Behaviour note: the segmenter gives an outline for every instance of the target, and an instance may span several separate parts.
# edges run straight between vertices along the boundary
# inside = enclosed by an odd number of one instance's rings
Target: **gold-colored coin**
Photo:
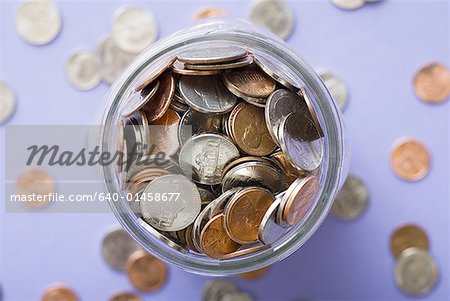
[[[142,298],[135,294],[130,292],[121,292],[112,296],[109,300],[112,301],[142,301]]]
[[[201,248],[206,255],[212,258],[219,259],[225,255],[237,251],[241,246],[240,244],[232,240],[227,233],[223,225],[224,221],[224,214],[219,214],[211,219],[204,227],[201,232],[200,237],[200,244]]]
[[[391,236],[390,243],[391,251],[396,258],[399,257],[402,252],[407,249],[413,247],[419,248],[428,251],[429,247],[429,240],[426,233],[422,228],[417,225],[412,224],[408,224],[399,227],[395,229]]]
[[[228,89],[234,94],[239,97],[247,96],[249,97],[261,99],[261,98],[266,99],[275,90],[276,86],[276,82],[269,76],[265,73],[257,66],[254,65],[244,69],[236,69],[225,72],[224,77],[224,82]]]
[[[260,108],[247,103],[240,103],[234,108],[229,117],[230,133],[233,139],[241,150],[249,155],[260,156],[264,156],[269,154],[274,151],[277,146],[270,136],[265,120],[265,113],[263,108]]]
[[[136,289],[147,292],[152,292],[157,290],[163,286],[166,281],[168,273],[166,265],[160,260],[144,251],[140,250],[131,255],[127,262],[126,268],[128,275],[129,280]]]
[[[396,144],[391,154],[391,166],[395,174],[404,180],[415,181],[422,179],[428,174],[430,166],[430,156],[426,147],[419,141],[411,139],[403,139]]]
[[[224,9],[215,7],[205,7],[196,12],[196,13],[193,18],[193,21],[197,21],[209,18],[227,16],[228,14]]]
[[[268,273],[269,267],[266,267],[252,271],[240,274],[238,276],[243,279],[250,280],[254,280],[262,277]]]
[[[16,188],[17,194],[21,196],[21,198],[27,198],[27,200],[24,204],[32,208],[36,209],[46,207],[49,203],[49,199],[50,195],[56,191],[56,186],[54,178],[48,173],[44,170],[36,167],[37,168],[30,168],[24,171],[19,177],[16,184]],[[32,198],[33,194],[36,197]]]
[[[266,212],[275,199],[272,193],[263,188],[257,187],[249,187],[241,190],[232,197],[225,208],[225,228],[229,236],[235,241],[241,244],[250,244],[258,241],[259,227]]]
[[[74,291],[71,289],[62,285],[56,284],[58,285],[53,285],[46,290],[41,300],[44,301],[76,301],[79,299],[78,298]]]
[[[433,63],[425,66],[419,70],[415,76],[414,81],[414,90],[417,97],[425,102],[430,103],[440,103],[448,99],[450,95],[450,70],[442,64],[437,63]]]

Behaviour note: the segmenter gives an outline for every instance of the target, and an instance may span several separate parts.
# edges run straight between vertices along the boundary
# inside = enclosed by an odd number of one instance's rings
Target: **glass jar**
[[[154,45],[142,53],[130,66],[112,88],[102,120],[101,146],[102,151],[115,152],[120,114],[125,102],[131,94],[140,76],[156,68],[160,68],[163,63],[181,51],[198,47],[207,47],[212,44],[237,45],[263,57],[279,62],[279,67],[297,83],[305,88],[305,92],[310,99],[315,110],[324,135],[324,153],[319,176],[321,187],[317,203],[303,222],[293,227],[278,241],[267,249],[242,257],[225,260],[218,260],[194,253],[183,253],[160,240],[150,233],[144,223],[133,213],[124,196],[124,201],[110,201],[110,205],[116,217],[129,234],[149,252],[163,260],[187,271],[200,274],[222,276],[246,272],[270,265],[287,257],[301,247],[313,234],[321,224],[329,212],[335,196],[347,175],[348,156],[342,118],[340,112],[327,89],[316,73],[302,60],[296,55],[284,41],[246,21],[233,19],[220,19],[201,24],[175,33]],[[101,171],[105,185],[106,192],[112,193],[126,194],[121,190],[119,177],[115,166],[104,166]]]

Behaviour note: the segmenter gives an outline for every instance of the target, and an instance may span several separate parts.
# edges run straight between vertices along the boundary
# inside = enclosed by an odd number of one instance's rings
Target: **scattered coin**
[[[81,90],[90,90],[96,87],[100,82],[102,78],[99,68],[98,60],[96,56],[92,53],[88,51],[83,50],[75,53],[68,59],[66,66],[66,70],[69,82],[75,87]]]
[[[239,278],[249,280],[253,280],[258,279],[262,277],[268,273],[269,267],[265,267],[263,268],[257,269],[253,271],[248,272],[239,274]]]
[[[34,167],[36,168],[30,168],[24,171],[18,178],[16,186],[17,194],[27,198],[27,201],[23,203],[30,207],[35,209],[42,208],[49,205],[49,196],[56,192],[56,187],[55,180],[51,176],[51,175],[44,170],[40,168]],[[33,195],[35,196],[33,199]]]
[[[13,91],[12,90],[5,82],[0,81],[0,124],[2,124],[9,120],[13,113],[14,113],[16,106],[16,98]]]
[[[220,279],[221,280],[215,280],[208,283],[203,292],[202,300],[205,301],[218,301],[222,300],[223,297],[228,294],[239,291],[238,287],[229,281]]]
[[[63,285],[57,284],[55,284],[46,289],[43,296],[42,297],[42,301],[62,301],[60,300],[69,301],[75,301],[79,300],[77,296],[73,290]]]
[[[114,269],[121,270],[125,270],[125,266],[128,259],[132,254],[140,249],[140,247],[127,232],[120,228],[115,228],[108,232],[103,239],[101,249],[103,257],[108,265]]]
[[[331,211],[333,215],[341,219],[347,220],[351,220],[356,218],[360,216],[367,206],[369,197],[369,193],[363,181],[359,178],[354,175],[350,174],[347,178],[343,186],[337,196],[333,204]]]
[[[445,66],[439,63],[432,63],[423,67],[419,70],[415,76],[414,81],[414,87],[415,93],[419,99],[432,104],[440,103],[448,99],[450,95],[450,70]]]
[[[16,29],[21,38],[30,44],[38,46],[45,45],[53,41],[57,37],[61,30],[62,25],[62,21],[60,13],[56,5],[52,1],[32,0],[27,0],[20,4],[15,17],[15,23]]]
[[[330,0],[332,4],[333,4],[337,7],[346,10],[353,10],[357,9],[365,5],[366,0]]]
[[[209,18],[219,17],[223,17],[228,15],[228,14],[224,9],[215,7],[206,7],[197,11],[193,18],[193,21],[197,21]]]
[[[392,233],[390,243],[391,251],[397,259],[403,251],[409,248],[413,247],[428,251],[429,247],[429,242],[428,237],[424,230],[418,226],[411,224],[407,224],[399,227]]]
[[[210,64],[227,63],[239,60],[240,59],[246,58],[248,52],[244,49],[239,47],[229,46],[209,46],[211,47],[197,48],[192,50],[188,50],[180,53],[177,57],[179,61],[190,64],[197,65]]]
[[[327,71],[322,71],[318,73],[330,92],[337,104],[341,111],[344,111],[347,106],[348,102],[348,88],[344,82],[338,76],[331,72]]]
[[[290,38],[294,27],[295,19],[293,11],[284,0],[260,0],[255,3],[252,9],[250,16],[251,21],[268,29],[275,34],[284,39]]]
[[[412,181],[417,181],[422,179],[428,174],[430,167],[430,161],[431,161],[429,153],[427,149],[420,141],[407,138],[398,141],[391,152],[391,166],[395,174],[403,180]]]
[[[108,300],[111,301],[142,301],[142,298],[135,294],[130,292],[122,292],[115,294]]]
[[[234,293],[227,294],[220,299],[222,301],[254,301],[253,297],[248,293],[244,292],[232,292]]]
[[[206,255],[212,258],[220,259],[224,255],[232,253],[238,250],[241,245],[230,238],[227,232],[224,227],[224,214],[220,214],[209,220],[209,221],[204,227],[200,235],[200,244],[201,248]]]
[[[137,251],[128,259],[126,267],[128,273],[128,277],[132,285],[137,289],[141,291],[148,292],[153,292],[159,289],[163,286],[166,281],[168,273],[166,265],[162,261],[143,251]]]

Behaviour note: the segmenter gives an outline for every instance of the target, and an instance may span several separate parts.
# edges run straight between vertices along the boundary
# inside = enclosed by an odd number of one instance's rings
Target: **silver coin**
[[[222,175],[222,171],[225,165],[231,160],[239,156],[239,152],[237,148],[229,138],[219,134],[206,133],[192,137],[186,141],[180,151],[180,166],[184,173],[192,178],[196,182],[209,185],[221,183]]]
[[[367,0],[330,0],[332,4],[341,9],[348,10],[354,10],[359,8],[363,6]]]
[[[98,45],[96,51],[99,58],[100,66],[100,71],[104,81],[109,84],[111,84],[116,81],[125,70],[131,63],[136,56],[135,54],[126,53],[117,47],[112,38],[108,36],[102,40]]]
[[[320,136],[324,136],[323,131],[320,124],[316,111],[313,105],[310,97],[308,92],[306,91],[305,87],[302,87],[298,93],[302,96],[309,110],[309,116],[314,123],[320,135]]]
[[[2,124],[9,120],[13,113],[14,113],[16,106],[16,98],[14,93],[10,87],[4,82],[0,81],[0,124]]]
[[[99,66],[99,62],[95,54],[88,51],[82,50],[75,53],[69,58],[66,64],[66,71],[69,82],[75,87],[81,90],[90,90],[94,88],[99,84],[102,79]]]
[[[199,187],[198,188],[200,195],[202,208],[203,207],[207,205],[212,202],[215,198],[215,197],[212,192],[206,189]]]
[[[172,65],[175,60],[175,56],[173,56],[157,62],[152,62],[152,65],[140,75],[134,86],[134,91],[141,91],[152,83],[158,78]]]
[[[289,70],[280,66],[279,62],[274,61],[268,58],[265,58],[261,56],[254,55],[254,60],[255,64],[259,66],[264,72],[276,81],[285,87],[295,92],[300,90],[299,86],[296,82],[295,77],[289,73],[288,74]]]
[[[180,114],[185,114],[186,112],[189,108],[189,106],[185,104],[175,100],[172,100],[172,101],[169,107],[175,111]]]
[[[120,181],[120,186],[123,191],[126,188],[127,184],[128,170],[127,166],[128,162],[128,148],[127,144],[126,139],[124,139],[123,144],[123,148],[124,150],[122,156],[122,160],[121,164],[122,164],[121,168]]]
[[[198,48],[184,51],[177,55],[178,60],[185,63],[194,64],[213,64],[230,62],[245,58],[247,55],[247,51],[241,47],[235,46],[207,45],[209,46],[207,47]]]
[[[140,217],[139,222],[140,226],[157,238],[157,239],[161,241],[173,249],[174,249],[182,253],[187,253],[186,249],[182,247],[171,239],[158,231],[141,218]]]
[[[240,292],[233,292],[225,294],[220,300],[221,301],[254,301],[254,298],[248,293],[238,291]]]
[[[179,82],[179,90],[186,103],[194,109],[200,112],[206,113],[219,114],[231,111],[237,102],[237,97],[230,92],[225,86],[221,78],[214,76],[182,76]]]
[[[434,259],[424,250],[417,248],[408,248],[401,253],[397,261],[395,269],[395,280],[398,287],[407,294],[418,296],[423,295],[431,291],[435,287],[438,280],[438,267]]]
[[[222,73],[222,70],[219,69],[215,70],[199,70],[189,69],[185,68],[185,64],[179,61],[175,61],[172,66],[172,72],[181,75],[185,75],[189,76],[190,75],[199,76],[218,75]]]
[[[275,200],[271,205],[265,214],[263,218],[259,227],[259,240],[263,243],[267,245],[272,245],[282,237],[287,231],[287,229],[282,227],[276,223],[276,219],[277,213],[280,209],[280,206],[284,193],[276,195]]]
[[[202,300],[205,301],[221,301],[223,297],[229,294],[239,291],[238,287],[229,281],[227,280],[221,279],[219,280],[214,280],[208,283],[203,292]]]
[[[127,232],[120,228],[114,228],[105,235],[103,239],[101,248],[103,257],[108,265],[115,269],[120,270],[125,270],[125,266],[127,261],[131,254],[141,249],[140,247]]]
[[[337,104],[341,111],[344,111],[347,106],[348,102],[348,88],[344,82],[338,76],[331,72],[325,71],[319,71],[319,75],[324,82]]]
[[[360,216],[364,211],[368,205],[369,193],[363,181],[359,178],[354,175],[349,175],[340,191],[334,201],[331,211],[333,215],[341,219],[347,220],[351,220],[356,218]]]
[[[267,189],[274,193],[281,191],[284,181],[284,175],[282,171],[274,166],[260,162],[244,162],[230,169],[224,176],[222,180],[222,190],[226,191],[233,188],[240,187],[249,187],[253,186],[262,187]]]
[[[302,97],[295,93],[285,89],[279,89],[272,93],[269,97],[266,103],[265,110],[265,118],[268,129],[273,141],[279,143],[278,131],[280,124],[284,118],[293,112],[305,114],[309,114],[308,111],[308,107],[305,101]]]
[[[322,162],[324,150],[324,138],[321,136],[312,120],[303,114],[299,113],[290,113],[280,124],[278,133],[282,150],[288,160],[297,167],[308,171],[312,171],[319,167],[320,163]]]
[[[123,117],[127,117],[133,114],[145,106],[146,103],[149,102],[159,89],[159,85],[160,85],[159,81],[157,81],[143,89],[141,92],[135,92],[127,101],[124,105],[124,107],[122,110],[122,115]]]
[[[121,8],[117,13],[113,21],[112,28],[112,37],[116,45],[122,50],[129,53],[139,54],[153,43],[156,39],[158,35],[158,26],[155,17],[150,11],[137,7],[127,7],[125,8]]]
[[[221,127],[222,115],[214,115],[201,113],[191,109],[186,111],[181,120],[178,129],[178,137],[180,144],[184,144],[189,138],[197,134],[206,132],[209,133],[220,133]]]
[[[182,175],[166,175],[158,178],[151,182],[146,188],[142,194],[140,200],[140,205],[142,214],[145,221],[155,228],[164,231],[175,231],[183,229],[193,222],[200,211],[201,203],[200,195],[196,186],[186,177]]]
[[[35,46],[45,45],[53,41],[61,31],[62,23],[61,15],[56,5],[52,1],[42,0],[29,0],[22,3],[18,9],[15,18],[15,24],[18,34],[27,42]]]
[[[293,11],[284,0],[259,0],[253,7],[251,11],[250,18],[251,21],[268,29],[275,34],[283,39],[286,39],[290,37],[292,33],[294,28],[295,18]]]
[[[218,64],[186,64],[184,65],[186,69],[200,71],[206,71],[225,70],[239,68],[240,68],[251,65],[253,62],[253,57],[249,56],[245,58],[240,60],[231,62]]]

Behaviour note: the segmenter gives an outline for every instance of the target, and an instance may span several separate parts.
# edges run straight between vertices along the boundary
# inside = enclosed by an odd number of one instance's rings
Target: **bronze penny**
[[[206,255],[212,258],[219,259],[225,255],[237,251],[241,246],[240,244],[232,240],[227,233],[223,225],[224,221],[224,214],[219,214],[211,219],[204,227],[201,232],[200,237],[200,244],[201,248]]]
[[[114,295],[108,300],[111,301],[142,301],[142,298],[135,294],[130,292],[122,292]]]
[[[136,252],[129,257],[126,268],[128,275],[129,280],[136,289],[147,292],[152,292],[157,290],[163,286],[166,281],[168,272],[166,265],[162,261],[151,255],[142,250]]]
[[[209,18],[227,16],[228,14],[226,11],[221,8],[213,7],[205,7],[196,12],[196,13],[193,18],[193,21],[197,21]]]
[[[222,172],[222,175],[225,175],[228,171],[242,163],[253,162],[259,162],[265,164],[273,164],[271,163],[273,162],[268,159],[262,157],[252,156],[244,156],[246,157],[241,157],[232,161],[229,162],[224,168]]]
[[[265,120],[265,111],[263,109],[244,102],[237,105],[230,114],[229,121],[231,136],[239,148],[244,152],[250,155],[259,156],[264,156],[269,154],[275,150],[277,146],[270,135]]]
[[[44,301],[76,301],[79,299],[78,298],[74,291],[71,289],[62,285],[53,285],[46,290],[41,300]]]
[[[194,225],[192,224],[186,228],[186,229],[184,233],[185,235],[184,239],[186,242],[186,243],[190,250],[194,251],[195,252],[200,253],[194,242],[193,233],[193,229]]]
[[[246,96],[259,99],[261,98],[266,99],[275,90],[276,86],[276,82],[259,68],[254,65],[243,69],[236,69],[225,72],[224,77],[224,82],[227,87],[234,94],[239,97]]]
[[[172,71],[177,74],[190,76],[188,75],[200,76],[217,75],[222,73],[222,70],[196,70],[186,69],[185,67],[185,63],[179,61],[175,61],[172,66]]]
[[[164,72],[159,78],[159,87],[156,93],[146,104],[142,109],[145,113],[148,120],[150,122],[154,121],[162,117],[168,109],[170,105],[175,89],[175,79],[171,73],[172,72]]]
[[[267,274],[269,267],[265,267],[263,268],[248,272],[239,274],[239,278],[248,280],[252,280],[260,278]]]
[[[390,245],[391,251],[397,259],[403,251],[409,248],[414,247],[422,249],[428,251],[429,247],[429,240],[426,233],[422,228],[417,225],[411,224],[406,224],[395,229],[391,236]]]
[[[285,173],[285,177],[287,186],[291,185],[297,178],[307,175],[307,171],[301,169],[295,166],[287,159],[285,155],[281,150],[270,155],[270,159],[271,157],[280,167]]]
[[[26,202],[23,203],[30,207],[35,209],[42,208],[49,205],[49,199],[50,195],[56,191],[56,186],[54,178],[48,173],[44,170],[36,167],[27,169],[20,175],[16,183],[16,188],[17,194],[21,196],[21,198],[26,198]],[[32,198],[33,194],[36,197]]]
[[[180,145],[178,138],[178,126],[180,122],[180,117],[175,111],[171,109],[167,109],[163,116],[151,122],[150,123],[150,143],[155,146],[154,150],[154,154],[157,154],[159,152],[163,152],[166,156],[170,156],[176,153]]]
[[[391,166],[395,174],[402,179],[409,181],[416,181],[422,179],[428,174],[430,166],[430,161],[431,161],[429,153],[426,147],[419,141],[411,139],[404,139],[396,143],[391,153]]]
[[[414,90],[417,97],[425,102],[434,104],[443,102],[449,98],[450,94],[450,72],[448,68],[441,64],[437,63],[432,63],[425,66],[419,70],[415,76],[414,81]]]
[[[259,227],[266,212],[275,199],[272,193],[263,188],[257,187],[247,187],[236,193],[230,200],[226,206],[224,211],[225,217],[225,228],[229,236],[235,241],[241,244],[250,244],[258,241]]]

